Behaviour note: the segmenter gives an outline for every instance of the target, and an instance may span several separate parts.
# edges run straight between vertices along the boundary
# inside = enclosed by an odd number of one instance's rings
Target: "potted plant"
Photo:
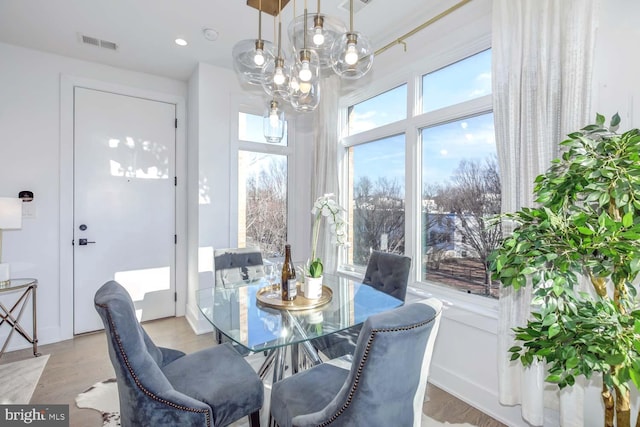
[[[491,257],[492,277],[516,289],[532,286],[532,314],[526,325],[515,328],[516,345],[509,349],[511,360],[519,360],[526,367],[536,360],[545,361],[548,371],[546,381],[557,384],[561,388],[574,385],[576,376],[602,376],[602,395],[605,411],[604,425],[626,427],[630,425],[630,385],[640,388],[640,311],[633,282],[640,270],[640,130],[634,129],[621,134],[615,133],[621,119],[615,114],[606,128],[604,116],[598,114],[595,123],[569,135],[561,144],[563,151],[561,158],[554,161],[546,173],[536,178],[534,192],[539,206],[504,215],[503,219],[513,221],[515,228],[513,234],[505,239]],[[579,288],[581,277],[585,280],[589,293]]]
[[[322,261],[317,255],[317,246],[322,218],[326,218],[327,223],[331,234],[331,242],[338,246],[346,245],[346,222],[344,218],[344,214],[345,210],[335,201],[333,194],[325,194],[317,199],[314,204],[311,212],[314,216],[314,220],[312,232],[312,250],[310,259],[305,267],[304,274],[304,283],[303,292],[306,298],[314,299],[320,297],[322,292],[322,278],[324,267]]]

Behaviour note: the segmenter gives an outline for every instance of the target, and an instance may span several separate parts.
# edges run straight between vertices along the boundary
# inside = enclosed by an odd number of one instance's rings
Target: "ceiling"
[[[6,43],[131,70],[154,74],[184,81],[188,80],[198,62],[232,69],[231,54],[233,45],[240,40],[257,38],[258,11],[247,5],[245,0],[113,0],[106,1],[86,0],[0,0],[0,42]],[[455,0],[363,0],[354,0],[354,29],[369,37],[375,50],[387,44],[455,3]],[[349,21],[349,0],[325,0],[320,3],[322,12],[339,18],[348,25]],[[282,12],[283,40],[295,6],[297,15],[302,15],[305,1],[291,0]],[[113,50],[81,43],[81,35],[116,43],[117,49]],[[275,19],[263,13],[263,38],[273,40]],[[207,27],[218,32],[218,40],[212,41],[205,39],[203,32]],[[178,46],[173,42],[179,36],[189,42],[185,47]],[[317,1],[309,0],[308,7],[310,12],[316,11]]]

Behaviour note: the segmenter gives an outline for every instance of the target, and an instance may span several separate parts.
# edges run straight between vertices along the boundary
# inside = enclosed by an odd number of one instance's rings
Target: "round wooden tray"
[[[257,301],[263,305],[278,309],[293,310],[291,311],[302,310],[306,310],[316,308],[326,304],[332,300],[332,290],[328,287],[324,285],[322,287],[322,294],[320,298],[312,300],[304,297],[301,292],[301,284],[297,283],[297,297],[292,301],[283,301],[281,298],[280,289],[280,285],[274,285],[266,286],[258,290],[256,294]]]

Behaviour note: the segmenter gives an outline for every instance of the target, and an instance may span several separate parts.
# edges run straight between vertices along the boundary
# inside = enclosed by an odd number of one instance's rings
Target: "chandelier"
[[[277,45],[262,39],[262,0],[258,0],[258,38],[239,41],[233,48],[232,52],[234,68],[241,82],[261,87],[269,99],[264,115],[263,128],[266,142],[279,143],[284,135],[284,105],[290,105],[295,112],[312,112],[319,106],[321,90],[321,76],[334,73],[345,79],[357,79],[363,76],[371,69],[374,55],[369,42],[361,33],[354,31],[353,20],[353,0],[350,0],[350,24],[348,29],[339,19],[321,13],[320,0],[317,1],[316,13],[309,13],[306,0],[304,0],[304,14],[296,16],[294,0],[293,18],[288,27],[288,33],[290,52],[282,48],[282,0],[277,0],[277,10],[273,0],[263,1],[272,3],[267,11],[278,18],[277,27]],[[255,0],[247,0],[249,5],[255,7]],[[284,0],[285,5],[290,0]]]

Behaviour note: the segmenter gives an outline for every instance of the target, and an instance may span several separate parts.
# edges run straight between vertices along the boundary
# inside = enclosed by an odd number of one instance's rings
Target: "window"
[[[406,101],[407,97],[407,85],[405,84],[385,92],[367,100],[349,107],[349,116],[348,123],[349,135],[353,135],[368,130],[403,119],[407,117]]]
[[[486,266],[488,254],[497,246],[502,231],[490,225],[489,218],[500,212],[501,192],[494,131],[491,97],[491,50],[485,50],[415,77],[415,81],[397,85],[363,101],[351,103],[347,108],[348,136],[344,137],[346,174],[351,247],[346,251],[344,268],[357,268],[366,265],[371,249],[412,255],[417,279],[423,282],[451,287],[467,293],[497,297],[497,286],[492,286]],[[416,105],[417,112],[408,115],[407,105]],[[411,153],[420,153],[420,159],[411,162]],[[407,87],[419,87],[414,96]],[[419,203],[406,203],[409,197]],[[412,206],[411,212],[406,212],[406,206]]]
[[[243,141],[242,147],[238,152],[238,247],[257,246],[261,248],[264,258],[280,257],[287,239],[287,201],[288,161],[286,136],[280,144],[267,144],[262,133],[262,116],[243,113],[239,113],[239,138]]]
[[[422,111],[429,112],[441,108],[457,104],[486,95],[491,95],[491,50],[486,50],[477,54],[435,71],[424,75],[422,79],[422,98],[423,102]]]
[[[286,122],[285,125],[285,130],[283,140],[276,144],[266,142],[263,132],[263,117],[257,115],[240,112],[238,115],[238,136],[239,140],[279,146],[288,146]]]
[[[349,263],[358,266],[366,266],[371,250],[380,250],[404,254],[405,216],[404,191],[405,173],[404,169],[405,157],[405,139],[403,134],[382,139],[361,144],[349,149],[350,178],[349,213],[349,223],[351,228],[352,244],[349,248]]]
[[[422,210],[421,214],[422,234],[422,279],[436,282],[464,290],[470,293],[488,295],[497,294],[497,288],[492,288],[486,267],[488,256],[499,242],[502,233],[498,227],[489,227],[488,220],[500,212],[501,197],[500,180],[498,171],[492,113],[488,113],[426,128],[421,130],[422,150]]]

